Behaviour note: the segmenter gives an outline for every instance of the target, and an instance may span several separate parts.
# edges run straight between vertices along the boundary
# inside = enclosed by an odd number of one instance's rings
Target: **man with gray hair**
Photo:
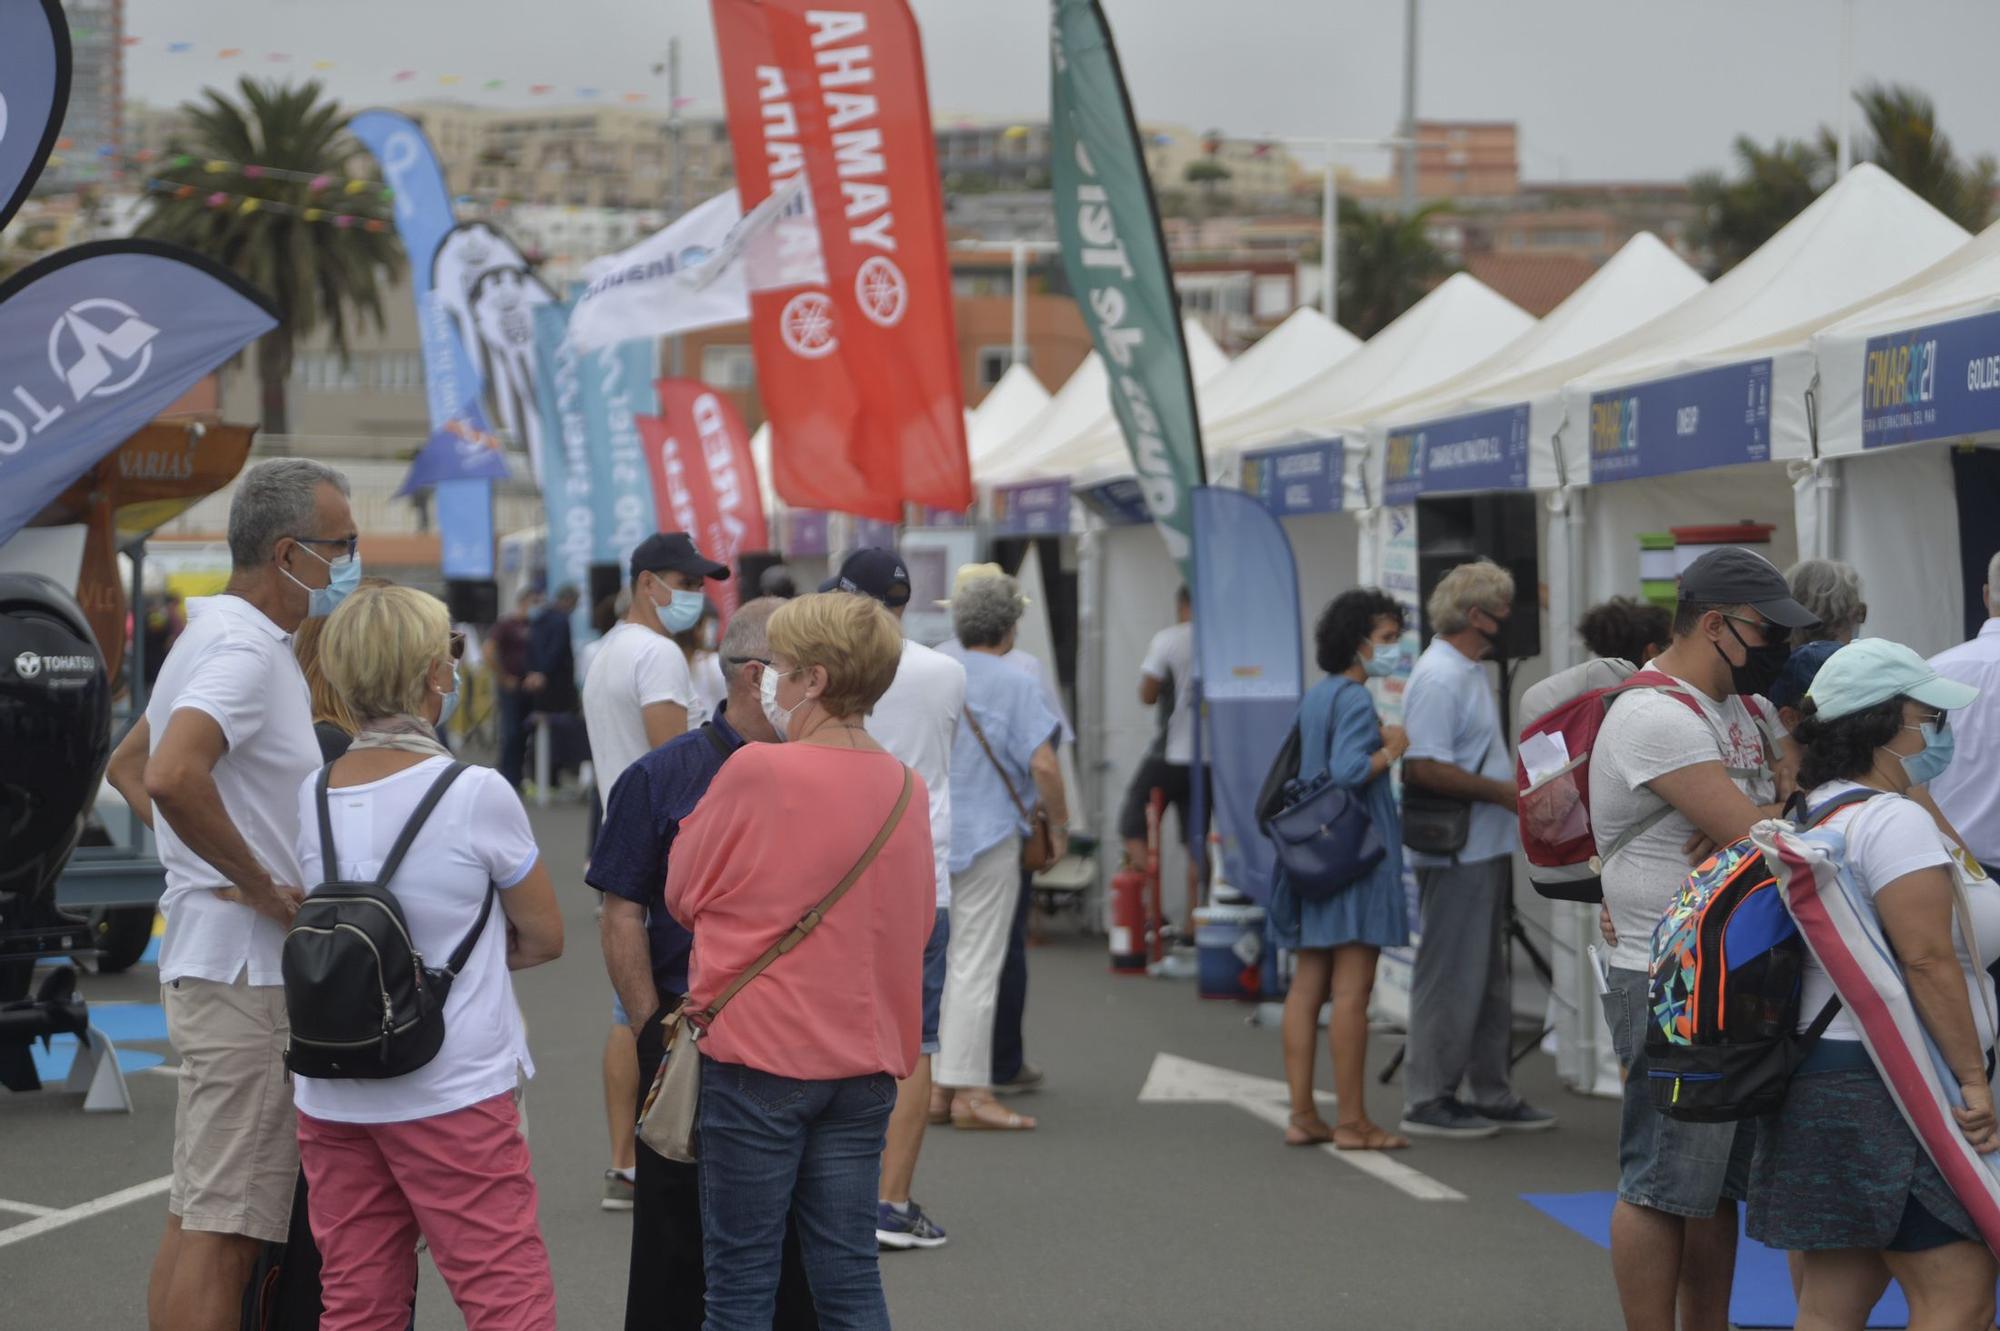
[[[1930,663],[1941,676],[1981,688],[1978,701],[1953,715],[1950,728],[1955,735],[1956,759],[1928,787],[1931,797],[1964,839],[1966,846],[1993,874],[2000,874],[2000,552],[1990,559],[1982,597],[1988,617],[1973,640],[1939,654]]]
[[[1410,743],[1404,762],[1406,845],[1414,803],[1425,802],[1465,828],[1463,843],[1443,853],[1409,853],[1419,883],[1421,930],[1411,988],[1403,1134],[1480,1139],[1500,1132],[1546,1129],[1556,1120],[1515,1096],[1510,1085],[1511,993],[1504,958],[1504,924],[1511,897],[1511,866],[1517,838],[1512,754],[1500,726],[1496,695],[1479,662],[1508,654],[1507,626],[1516,589],[1509,572],[1488,560],[1455,567],[1438,583],[1427,604],[1433,639],[1413,670],[1404,692],[1404,724]],[[1464,1086],[1471,1103],[1458,1098]]]
[[[693,936],[669,915],[662,896],[679,823],[692,812],[729,756],[745,744],[779,741],[761,705],[761,682],[770,662],[766,627],[782,600],[768,597],[749,601],[732,615],[719,646],[728,697],[709,722],[646,753],[626,767],[610,789],[602,825],[585,874],[587,885],[604,893],[600,930],[606,966],[636,1039],[639,1069],[635,1119],[664,1058],[661,1023],[687,993]],[[705,1277],[698,1166],[665,1160],[640,1141],[636,1145],[632,1235],[625,1326],[632,1331],[699,1331],[705,1315]],[[788,1229],[774,1328],[817,1327],[794,1233]]]
[[[1807,559],[1796,563],[1784,573],[1794,599],[1820,621],[1812,628],[1793,631],[1791,640],[1794,650],[1815,641],[1831,641],[1843,646],[1852,641],[1866,622],[1868,609],[1859,572],[1849,564],[1831,559]]]
[[[291,648],[291,635],[307,617],[328,615],[360,578],[358,537],[342,474],[305,458],[260,462],[239,480],[229,513],[232,576],[222,594],[189,602],[189,623],[162,666],[140,726],[150,750],[142,776],[166,877],[159,967],[170,1040],[181,1059],[169,1217],[148,1289],[148,1321],[154,1331],[219,1331],[236,1326],[260,1243],[286,1240],[298,1163],[295,1116],[283,1059],[289,1034],[279,962],[281,943],[304,892],[296,853],[299,787],[321,764],[306,684]]]

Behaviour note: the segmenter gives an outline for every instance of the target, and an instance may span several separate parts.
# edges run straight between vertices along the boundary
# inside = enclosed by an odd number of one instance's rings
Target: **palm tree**
[[[2000,171],[1990,154],[1965,164],[1958,161],[1948,136],[1938,128],[1934,103],[1927,95],[1907,87],[1875,84],[1855,94],[1874,142],[1867,157],[1957,223],[1973,233],[1982,229],[1991,218],[1996,177]]]
[[[315,80],[298,86],[244,79],[239,82],[237,101],[211,88],[202,100],[182,107],[191,124],[190,138],[172,150],[138,234],[186,245],[228,267],[272,300],[280,316],[279,326],[258,343],[256,355],[264,429],[277,434],[289,433],[287,386],[297,341],[321,331],[345,360],[351,334],[361,327],[383,328],[382,291],[401,271],[403,256],[380,189],[351,194],[274,174],[272,170],[343,180],[363,151],[346,133],[347,116]],[[335,213],[360,217],[360,222],[336,225]],[[314,208],[326,214],[310,221],[305,214]],[[246,212],[245,198],[259,203]]]
[[[1408,215],[1364,210],[1348,199],[1340,200],[1338,303],[1341,324],[1365,341],[1425,296],[1454,266],[1427,236],[1428,221],[1441,205],[1434,205]]]
[[[1699,210],[1689,238],[1712,256],[1710,276],[1720,276],[1765,243],[1831,184],[1831,162],[1819,148],[1808,142],[1780,139],[1768,149],[1741,135],[1732,145],[1740,176],[1729,180],[1716,171],[1699,174],[1690,181],[1691,198]]]

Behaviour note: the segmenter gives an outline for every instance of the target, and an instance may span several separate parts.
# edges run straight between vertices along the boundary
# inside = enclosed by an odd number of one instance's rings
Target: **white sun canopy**
[[[1708,283],[1653,234],[1636,234],[1599,270],[1536,325],[1487,359],[1369,425],[1371,475],[1382,476],[1392,437],[1396,442],[1388,499],[1396,503],[1419,493],[1551,487],[1558,482],[1553,439],[1561,423],[1562,385],[1618,350],[1623,336],[1702,291]]]
[[[1011,366],[968,416],[968,451],[976,474],[984,459],[1007,441],[1049,404],[1052,396],[1026,365],[1017,363]]]
[[[1809,336],[1828,320],[1934,263],[1967,242],[1965,231],[1878,167],[1865,163],[1857,166],[1745,260],[1698,295],[1633,333],[1631,353],[1575,379],[1564,391],[1567,418],[1560,445],[1567,483],[1576,484],[1672,474],[1707,468],[1805,457],[1812,451],[1805,396],[1814,371]]]
[[[1033,477],[1065,477],[1123,455],[1126,447],[1111,408],[1109,380],[1098,352],[1091,352],[1045,407],[985,458],[983,473],[976,457],[974,479],[981,484],[1013,481]],[[1217,378],[1231,363],[1202,325],[1190,318],[1182,323],[1198,404],[1205,385]]]

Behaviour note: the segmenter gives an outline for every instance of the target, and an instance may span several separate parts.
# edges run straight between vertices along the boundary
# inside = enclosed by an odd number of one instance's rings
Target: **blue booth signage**
[[[1669,474],[1769,460],[1772,363],[1768,358],[1674,376],[1592,395],[1589,415],[1590,475],[1593,483]]]
[[[1275,516],[1338,512],[1342,506],[1343,441],[1336,439],[1249,452],[1243,456],[1240,488]]]
[[[1868,448],[1969,435],[2000,428],[2000,311],[1869,338],[1864,349],[1862,404],[1862,443]]]
[[[1392,505],[1409,504],[1421,494],[1481,492],[1525,489],[1528,483],[1529,404],[1522,404],[1425,422],[1389,433],[1385,455],[1383,502]]]
[[[994,493],[994,533],[1003,536],[1030,536],[1063,534],[1070,530],[1070,487],[1067,479],[1051,479],[997,487]]]

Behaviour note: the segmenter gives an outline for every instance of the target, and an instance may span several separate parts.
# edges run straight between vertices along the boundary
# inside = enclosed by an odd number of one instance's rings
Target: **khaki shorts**
[[[180,1058],[170,1210],[187,1230],[241,1235],[281,1243],[287,1236],[299,1161],[296,1116],[283,1059],[289,1032],[282,986],[250,986],[244,977],[231,984],[186,977],[162,987],[170,1041]]]

